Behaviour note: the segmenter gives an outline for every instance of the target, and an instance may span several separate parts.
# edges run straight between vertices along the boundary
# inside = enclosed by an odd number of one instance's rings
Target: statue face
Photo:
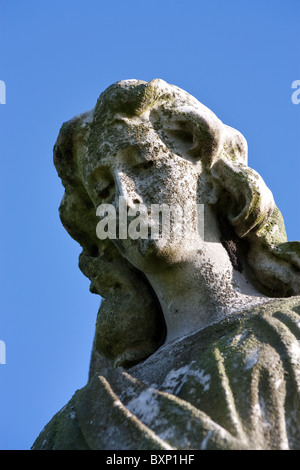
[[[209,187],[209,178],[203,168],[201,161],[188,155],[187,150],[192,144],[192,136],[178,128],[178,132],[173,128],[171,133],[167,131],[156,132],[148,120],[143,117],[133,122],[125,118],[120,118],[108,129],[103,132],[99,149],[99,157],[94,158],[92,171],[88,172],[86,188],[96,207],[104,203],[114,204],[118,215],[120,211],[119,202],[121,196],[126,203],[128,212],[128,223],[136,218],[139,203],[147,209],[149,229],[147,238],[132,239],[129,235],[126,239],[115,238],[114,243],[130,262],[144,271],[161,268],[162,264],[185,261],[200,243],[197,225],[197,205],[205,203],[204,197]],[[157,206],[163,204],[166,211],[159,221],[160,237],[155,239],[151,235],[151,229],[155,223],[154,211]],[[170,231],[166,237],[162,225],[164,215],[168,218],[168,209],[170,216]]]

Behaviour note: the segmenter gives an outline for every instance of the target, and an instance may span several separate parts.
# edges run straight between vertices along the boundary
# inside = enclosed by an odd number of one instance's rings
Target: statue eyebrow
[[[127,124],[129,119],[124,115],[119,114],[115,114],[114,116],[109,123],[110,127],[111,125],[120,124]]]
[[[131,126],[136,125],[145,124],[144,120],[143,119],[142,120],[140,115],[129,116],[125,114],[120,114],[116,113],[112,118],[107,125],[111,126],[117,124],[125,125],[129,125]]]
[[[126,123],[126,120],[120,117],[116,117],[118,118],[114,118],[110,123],[110,125],[121,124]]]

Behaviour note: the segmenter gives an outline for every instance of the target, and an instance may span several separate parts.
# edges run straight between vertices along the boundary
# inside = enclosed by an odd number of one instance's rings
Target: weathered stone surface
[[[91,291],[104,297],[98,315],[88,384],[76,392],[69,404],[51,420],[33,445],[34,449],[300,449],[300,317],[300,243],[287,241],[282,217],[269,190],[260,176],[247,165],[247,142],[239,132],[225,125],[209,110],[186,92],[161,80],[154,80],[148,83],[136,80],[126,80],[113,85],[102,93],[94,109],[76,117],[63,125],[54,148],[54,162],[66,191],[59,210],[61,219],[68,233],[82,245],[79,267],[91,281]],[[173,219],[171,237],[161,239],[120,237],[100,240],[96,232],[98,218],[95,211],[100,204],[111,204],[119,216],[122,210],[120,196],[126,202],[126,210],[133,211],[138,203],[148,208],[155,203],[188,207],[193,215],[198,203],[204,206],[204,238],[200,236],[196,217],[192,217],[185,239],[175,237]]]
[[[288,300],[271,300],[265,304],[210,326],[195,334],[162,347],[147,360],[126,371],[121,368],[114,369],[104,364],[101,369],[99,357],[98,371],[84,388],[77,392],[69,404],[46,426],[33,447],[41,449],[87,448],[94,449],[261,449],[300,449],[299,421],[300,417],[300,347],[299,343],[300,331],[300,296]],[[70,421],[72,425],[68,432]]]

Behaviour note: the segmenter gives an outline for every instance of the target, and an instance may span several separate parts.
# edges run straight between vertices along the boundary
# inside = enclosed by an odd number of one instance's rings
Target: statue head
[[[197,231],[199,227],[194,216],[190,227],[192,243],[188,243],[183,238],[171,236],[167,239],[146,237],[133,239],[129,237],[99,239],[95,230],[99,220],[95,212],[101,204],[110,204],[116,208],[116,215],[120,212],[119,202],[121,197],[128,210],[164,204],[168,206],[189,207],[193,215],[198,205],[204,205],[204,213],[209,219],[209,224],[204,220],[204,242],[222,244],[234,271],[243,272],[249,282],[264,295],[275,297],[297,295],[300,291],[300,257],[299,242],[287,242],[283,219],[270,191],[258,173],[247,166],[247,144],[245,138],[236,130],[224,124],[206,107],[186,92],[157,78],[149,82],[126,80],[112,85],[101,94],[94,109],[77,116],[63,125],[54,148],[54,162],[66,192],[60,206],[60,217],[65,228],[82,247],[79,263],[80,268],[91,281],[91,291],[104,297],[96,321],[95,348],[103,355],[126,367],[139,362],[154,352],[164,341],[166,328],[161,306],[155,290],[149,280],[173,265],[187,263],[201,247],[202,240]]]

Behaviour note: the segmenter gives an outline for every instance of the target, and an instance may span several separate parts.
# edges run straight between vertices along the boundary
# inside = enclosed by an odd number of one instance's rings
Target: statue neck
[[[259,293],[246,279],[243,274],[233,269],[227,252],[221,243],[204,242],[200,249],[191,253],[191,259],[174,265],[155,274],[146,275],[160,302],[166,323],[167,331],[166,343],[191,334],[245,308],[263,301],[267,298]]]

